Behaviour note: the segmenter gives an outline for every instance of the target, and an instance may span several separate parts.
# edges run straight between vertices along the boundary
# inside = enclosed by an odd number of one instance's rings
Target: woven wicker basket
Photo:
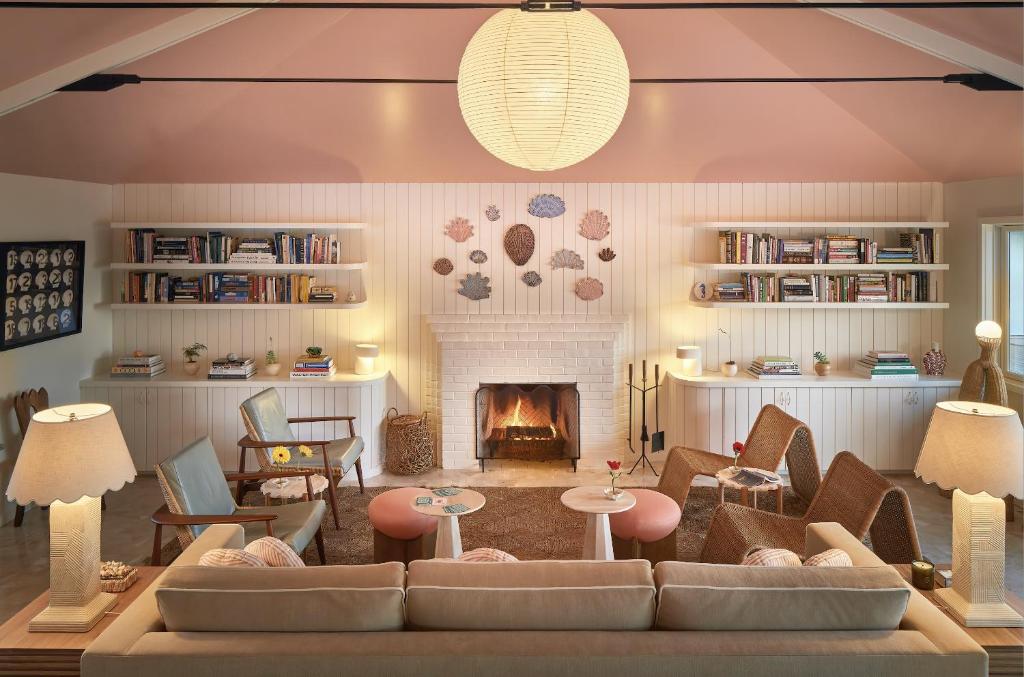
[[[432,441],[425,413],[421,416],[409,415],[399,415],[397,409],[391,408],[387,415],[386,450],[385,467],[388,472],[400,475],[411,475],[423,473],[433,467],[433,452]]]

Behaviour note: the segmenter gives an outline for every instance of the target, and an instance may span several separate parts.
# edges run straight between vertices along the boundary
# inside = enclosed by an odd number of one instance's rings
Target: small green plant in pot
[[[207,346],[199,342],[195,342],[181,349],[185,360],[183,367],[185,372],[190,375],[194,375],[198,373],[200,365],[198,359],[202,353],[207,350]]]
[[[281,366],[277,355],[273,347],[273,338],[270,336],[268,343],[268,348],[265,354],[265,365],[264,370],[267,375],[274,376],[279,373]]]
[[[831,364],[827,355],[817,350],[813,355],[815,362],[814,367],[815,373],[819,376],[828,376],[831,372]]]
[[[307,356],[312,357],[318,357],[322,355],[322,348],[319,346],[310,346],[306,348],[306,352]]]

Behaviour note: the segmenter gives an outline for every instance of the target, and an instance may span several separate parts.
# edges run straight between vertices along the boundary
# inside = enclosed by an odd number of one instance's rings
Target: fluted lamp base
[[[1024,619],[1005,602],[1004,576],[1005,572],[1005,505],[1003,501],[984,492],[972,495],[956,489],[953,496],[953,584],[951,588],[936,589],[935,595],[961,625],[968,627],[1024,627]]]
[[[94,626],[116,602],[116,595],[100,592],[100,545],[101,501],[99,497],[84,497],[70,504],[56,501],[51,504],[49,513],[50,535],[50,586],[48,606],[29,622],[29,632],[86,632]]]

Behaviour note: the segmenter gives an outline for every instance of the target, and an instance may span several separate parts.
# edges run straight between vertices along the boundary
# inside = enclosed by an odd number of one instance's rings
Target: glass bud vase
[[[947,361],[946,355],[942,351],[938,342],[933,342],[930,350],[923,356],[923,364],[926,375],[933,376],[943,376]]]

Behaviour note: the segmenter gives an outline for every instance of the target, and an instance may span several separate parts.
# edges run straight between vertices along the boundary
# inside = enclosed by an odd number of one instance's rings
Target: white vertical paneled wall
[[[707,369],[729,358],[744,364],[761,353],[791,353],[809,370],[814,350],[824,350],[842,370],[871,348],[903,348],[918,361],[933,340],[941,340],[942,310],[858,310],[704,309],[689,305],[690,291],[699,273],[686,263],[716,256],[714,233],[686,227],[696,221],[753,220],[804,221],[941,220],[943,187],[938,183],[555,184],[134,184],[114,186],[112,217],[114,221],[223,221],[366,221],[370,226],[349,245],[361,249],[342,253],[347,260],[366,258],[370,266],[347,284],[365,290],[369,305],[353,312],[323,309],[202,311],[185,309],[168,312],[115,310],[113,351],[158,350],[180,362],[180,347],[197,339],[209,345],[214,356],[231,351],[261,357],[269,335],[285,360],[314,342],[337,356],[342,370],[351,363],[354,342],[377,342],[382,348],[381,367],[391,371],[385,403],[407,413],[435,409],[437,348],[424,320],[427,315],[475,314],[500,315],[614,314],[632,318],[624,345],[626,360],[656,362],[668,369],[675,368],[674,347],[683,342],[702,346]],[[502,250],[504,229],[514,223],[528,223],[537,233],[536,255],[525,267],[515,267]],[[600,243],[578,235],[578,221],[587,209],[602,209],[612,220],[611,236]],[[531,196],[550,192],[565,198],[566,214],[554,219],[539,219],[526,213]],[[472,271],[490,277],[492,297],[475,303],[457,294],[459,278]],[[606,294],[598,301],[584,302],[573,294],[573,283],[586,275],[602,280]],[[565,247],[579,252],[585,263],[584,271],[550,269],[551,252]],[[443,234],[443,225],[454,216],[466,216],[477,230],[465,243],[457,243]],[[455,262],[455,272],[444,278],[430,270],[433,260],[443,255]],[[530,289],[518,279],[526,270],[538,270],[545,282]],[[490,256],[485,264],[471,264],[467,254],[477,248]],[[610,264],[598,260],[597,251],[610,246],[618,255]],[[490,203],[501,209],[501,218],[492,224],[483,214]],[[705,279],[710,282],[729,273],[709,273]]]

